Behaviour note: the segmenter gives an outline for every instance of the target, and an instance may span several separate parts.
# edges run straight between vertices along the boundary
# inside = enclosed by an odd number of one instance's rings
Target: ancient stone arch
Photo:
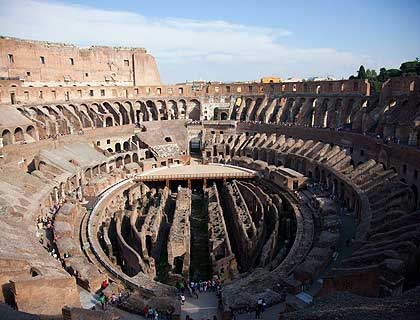
[[[14,134],[14,138],[15,142],[19,142],[24,140],[24,136],[23,129],[21,127],[17,127],[16,129],[15,127]]]
[[[200,102],[196,99],[192,99],[190,102],[190,106],[188,112],[188,119],[195,120],[197,121],[200,120],[201,112],[201,106]]]
[[[2,133],[3,145],[5,146],[10,145],[14,143],[14,138],[9,129],[4,129]]]

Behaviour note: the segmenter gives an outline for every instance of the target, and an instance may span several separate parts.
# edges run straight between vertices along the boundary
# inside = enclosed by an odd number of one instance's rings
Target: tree
[[[386,68],[382,68],[381,67],[380,72],[377,78],[379,80],[377,81],[385,82],[386,78],[387,78],[386,73],[387,69],[386,71]]]
[[[361,65],[358,71],[358,75],[357,78],[360,79],[366,79],[366,73],[365,69],[363,65]]]
[[[377,76],[377,74],[375,70],[373,69],[367,69],[366,72],[366,78],[370,80],[376,80]]]
[[[399,69],[388,69],[386,72],[386,76],[389,77],[397,77],[402,75],[402,71]]]
[[[420,64],[420,62],[416,61],[409,61],[402,63],[400,67],[401,72],[405,75],[415,75],[419,64]]]

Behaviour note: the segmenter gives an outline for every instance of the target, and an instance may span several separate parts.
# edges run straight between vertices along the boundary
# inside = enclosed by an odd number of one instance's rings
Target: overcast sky
[[[272,75],[284,78],[332,75],[337,78],[346,78],[357,71],[361,63],[367,68],[399,67],[400,63],[420,56],[420,1],[362,0],[343,1],[321,0],[294,1],[266,0],[161,1],[157,0],[140,1],[126,0],[78,1],[0,0],[0,34],[19,38],[72,43],[84,47],[92,45],[135,46],[144,47],[156,58],[163,83],[173,83],[196,79],[228,81],[240,81],[258,79],[264,76]]]

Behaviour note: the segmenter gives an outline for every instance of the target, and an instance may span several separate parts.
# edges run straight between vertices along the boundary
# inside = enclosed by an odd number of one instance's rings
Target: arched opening
[[[138,155],[137,153],[134,153],[133,156],[132,160],[133,158],[133,162],[138,163],[139,162]]]
[[[195,100],[191,100],[191,110],[188,115],[188,119],[190,119],[196,121],[200,120],[201,111],[200,110],[200,105],[199,101],[194,99]]]
[[[12,136],[11,132],[7,129],[2,132],[3,145],[5,146],[10,145],[13,143]]]
[[[227,120],[228,118],[228,114],[225,112],[221,112],[220,119],[223,120]]]
[[[120,143],[116,143],[115,146],[115,152],[120,152],[121,150],[121,144]]]
[[[146,103],[147,108],[152,117],[153,120],[158,120],[158,111],[155,103],[149,100]]]
[[[186,117],[186,109],[187,109],[186,105],[186,101],[184,99],[180,99],[182,100],[179,100],[179,109],[178,107],[179,113],[179,118],[181,119],[185,119]]]
[[[131,150],[130,149],[130,145],[128,141],[125,141],[123,144],[123,149],[127,151]]]
[[[249,120],[253,121],[256,120],[258,110],[261,105],[263,101],[263,99],[262,98],[258,98],[255,102],[255,103],[252,107],[252,109],[249,114]]]
[[[102,163],[104,164],[101,164],[100,168],[100,172],[102,173],[106,173],[107,172],[106,163]]]
[[[40,270],[34,267],[31,267],[30,271],[31,277],[35,277],[41,275],[41,272],[39,271]]]
[[[250,108],[253,100],[250,98],[249,98],[245,100],[245,105],[240,115],[240,119],[241,121],[245,121],[246,120],[246,116],[248,113],[248,111]]]
[[[123,105],[117,104],[118,109],[121,114],[122,118],[122,124],[125,125],[129,124],[130,123],[129,114],[126,109]]]
[[[36,131],[34,127],[32,126],[28,126],[26,130],[26,133],[34,139],[36,139]]]
[[[97,175],[100,173],[99,170],[99,166],[97,165],[98,166],[94,166],[92,169],[92,174],[96,176]]]
[[[179,115],[178,112],[178,108],[176,102],[173,100],[169,100],[167,105],[168,107],[168,115],[169,119],[178,119]]]
[[[127,154],[126,156],[125,154],[124,160],[124,164],[132,163],[131,162],[131,158],[129,154]]]
[[[121,167],[123,163],[121,162],[123,162],[123,158],[122,157],[118,157],[116,160],[116,168],[120,168]]]
[[[22,141],[24,140],[24,136],[22,128],[18,127],[17,127],[14,132],[15,141],[18,142]]]
[[[328,113],[329,99],[324,99],[318,111],[318,115],[316,117],[316,125],[323,128],[326,128],[328,123]]]
[[[112,117],[107,117],[106,120],[106,127],[112,127],[113,125],[113,121]]]
[[[117,112],[108,102],[105,102],[102,104],[104,108],[105,109],[113,116],[114,120],[114,125],[120,125],[120,116]]]
[[[157,107],[159,114],[160,121],[161,120],[168,120],[168,116],[167,112],[166,105],[165,101],[160,100],[156,102]]]
[[[341,111],[341,122],[343,125],[343,126],[347,127],[351,124],[352,120],[352,110],[355,103],[355,100],[353,99],[349,99],[349,100],[343,111],[342,113]]]

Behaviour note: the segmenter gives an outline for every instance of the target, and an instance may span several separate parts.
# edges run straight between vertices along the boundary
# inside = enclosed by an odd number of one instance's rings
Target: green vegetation
[[[391,69],[381,68],[378,75],[375,69],[369,69],[365,70],[365,66],[361,65],[357,73],[357,76],[352,75],[349,79],[367,79],[371,85],[371,93],[378,93],[381,89],[383,83],[390,78],[394,77],[403,76],[416,76],[420,75],[420,62],[418,57],[413,61],[409,61],[402,63],[399,69]]]

